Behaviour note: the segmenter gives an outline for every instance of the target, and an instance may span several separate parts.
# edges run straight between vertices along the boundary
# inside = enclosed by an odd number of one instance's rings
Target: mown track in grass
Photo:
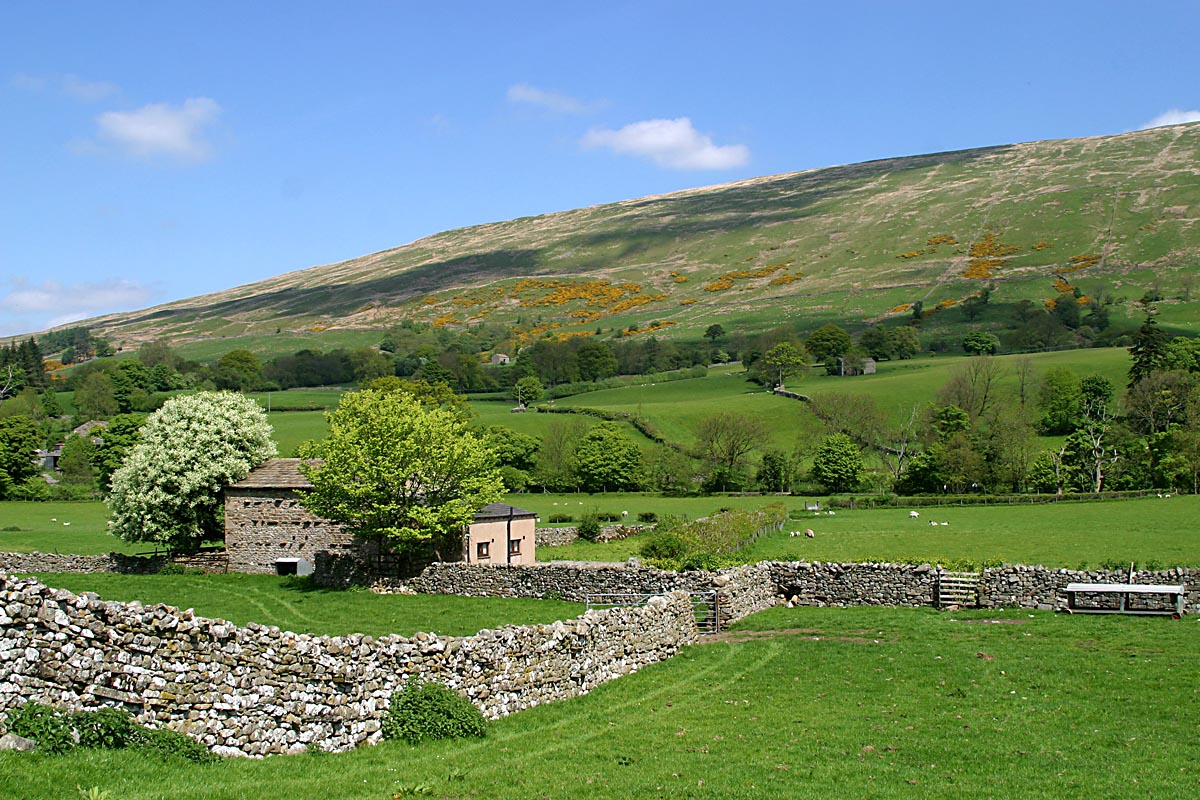
[[[586,697],[536,708],[496,722],[485,741],[437,743],[417,748],[389,743],[348,753],[227,762],[211,767],[150,762],[126,753],[77,753],[59,759],[0,754],[0,793],[32,800],[61,797],[63,786],[98,786],[123,799],[223,800],[270,795],[296,797],[319,793],[324,800],[382,799],[422,786],[441,798],[750,798],[854,796],[886,798],[1058,798],[1093,794],[1119,797],[1192,796],[1199,781],[1200,746],[1192,734],[1194,709],[1200,696],[1200,646],[1195,619],[1100,618],[1008,611],[946,613],[923,609],[862,609],[776,608],[742,621],[737,631],[761,637],[686,648],[673,659],[598,688]]]

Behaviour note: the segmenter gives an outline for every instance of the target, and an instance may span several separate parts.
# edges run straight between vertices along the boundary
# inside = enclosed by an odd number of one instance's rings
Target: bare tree
[[[1018,381],[1018,392],[1020,408],[1025,409],[1037,384],[1035,368],[1033,361],[1029,356],[1022,356],[1015,361],[1014,372]]]
[[[23,379],[23,372],[14,364],[8,364],[5,369],[4,374],[0,376],[0,406],[4,400],[15,395],[20,387]]]
[[[733,412],[720,412],[701,419],[697,434],[697,456],[714,469],[729,477],[737,475],[744,466],[750,453],[768,440],[769,430],[764,420],[760,417]]]
[[[939,391],[937,397],[939,405],[953,405],[963,409],[974,421],[985,415],[996,399],[997,382],[1001,375],[1002,370],[997,360],[989,356],[981,356],[969,359],[954,372],[949,380]]]

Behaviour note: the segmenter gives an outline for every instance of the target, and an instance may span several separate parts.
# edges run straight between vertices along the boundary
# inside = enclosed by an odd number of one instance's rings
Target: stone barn
[[[343,531],[339,524],[310,513],[299,501],[300,494],[313,486],[298,469],[303,460],[296,458],[279,458],[269,460],[253,470],[245,479],[224,489],[226,552],[230,571],[248,573],[311,574],[320,554],[337,559],[348,557],[362,563],[374,562],[380,555],[379,544]],[[481,509],[464,534],[461,559],[472,563],[531,564],[535,559],[534,534],[537,516],[531,512],[496,502]]]

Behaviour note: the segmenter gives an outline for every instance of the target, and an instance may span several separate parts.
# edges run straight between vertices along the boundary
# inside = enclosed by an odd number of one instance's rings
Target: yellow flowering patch
[[[449,312],[437,318],[432,322],[433,327],[443,327],[455,321],[455,312]]]
[[[1046,249],[1053,248],[1055,243],[1043,240],[1034,244],[1033,247],[1034,250],[1039,251]]]
[[[939,235],[928,238],[927,241],[927,245],[934,246],[945,244],[946,245],[954,245],[958,244],[958,240],[954,236],[948,235]]]
[[[787,273],[785,274],[776,276],[769,281],[769,285],[773,286],[786,285],[799,280],[803,277],[803,273],[797,273],[793,274]]]
[[[1074,256],[1068,259],[1070,266],[1063,270],[1065,272],[1073,272],[1095,266],[1100,262],[1101,258],[1100,254],[1087,254]]]
[[[673,270],[670,274],[672,278],[674,283],[678,284],[685,283],[689,281],[689,277]]]
[[[1019,251],[1020,247],[1003,243],[991,227],[987,226],[983,235],[970,246],[968,268],[963,273],[963,277],[974,279],[985,279],[994,277],[994,270],[1002,266],[1004,262],[1003,257],[1011,255]]]
[[[951,307],[957,304],[959,300],[950,298],[952,299],[946,299],[939,302],[936,307],[938,309],[942,309]]]
[[[313,333],[317,333],[325,331],[329,326],[319,324],[310,326],[308,330]]]
[[[901,313],[908,312],[912,307],[912,303],[905,303],[896,306],[891,309],[889,313]]]
[[[679,305],[685,306],[697,303],[697,299],[693,298],[689,298],[679,301]]]
[[[729,290],[734,285],[732,279],[727,277],[723,277],[704,286],[705,291],[714,292]]]

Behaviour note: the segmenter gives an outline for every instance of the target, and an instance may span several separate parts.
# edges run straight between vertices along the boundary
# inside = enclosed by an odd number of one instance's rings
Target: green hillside
[[[993,286],[986,315],[968,324],[987,327],[1009,314],[1016,303],[1111,297],[1113,322],[1125,326],[1138,315],[1132,303],[1148,292],[1161,296],[1161,320],[1177,332],[1194,332],[1198,321],[1192,289],[1200,254],[1200,123],[1097,138],[1038,142],[876,161],[775,176],[439,233],[402,247],[140,312],[108,316],[87,323],[123,347],[165,335],[195,358],[245,345],[262,353],[289,352],[305,346],[359,345],[378,341],[374,332],[405,319],[451,328],[487,323],[517,326],[519,343],[546,336],[609,335],[632,326],[664,336],[696,337],[713,321],[732,331],[756,331],[789,321],[810,329],[829,321],[850,327],[909,315],[912,304],[922,302],[929,336],[960,334],[969,321],[952,307]]]

